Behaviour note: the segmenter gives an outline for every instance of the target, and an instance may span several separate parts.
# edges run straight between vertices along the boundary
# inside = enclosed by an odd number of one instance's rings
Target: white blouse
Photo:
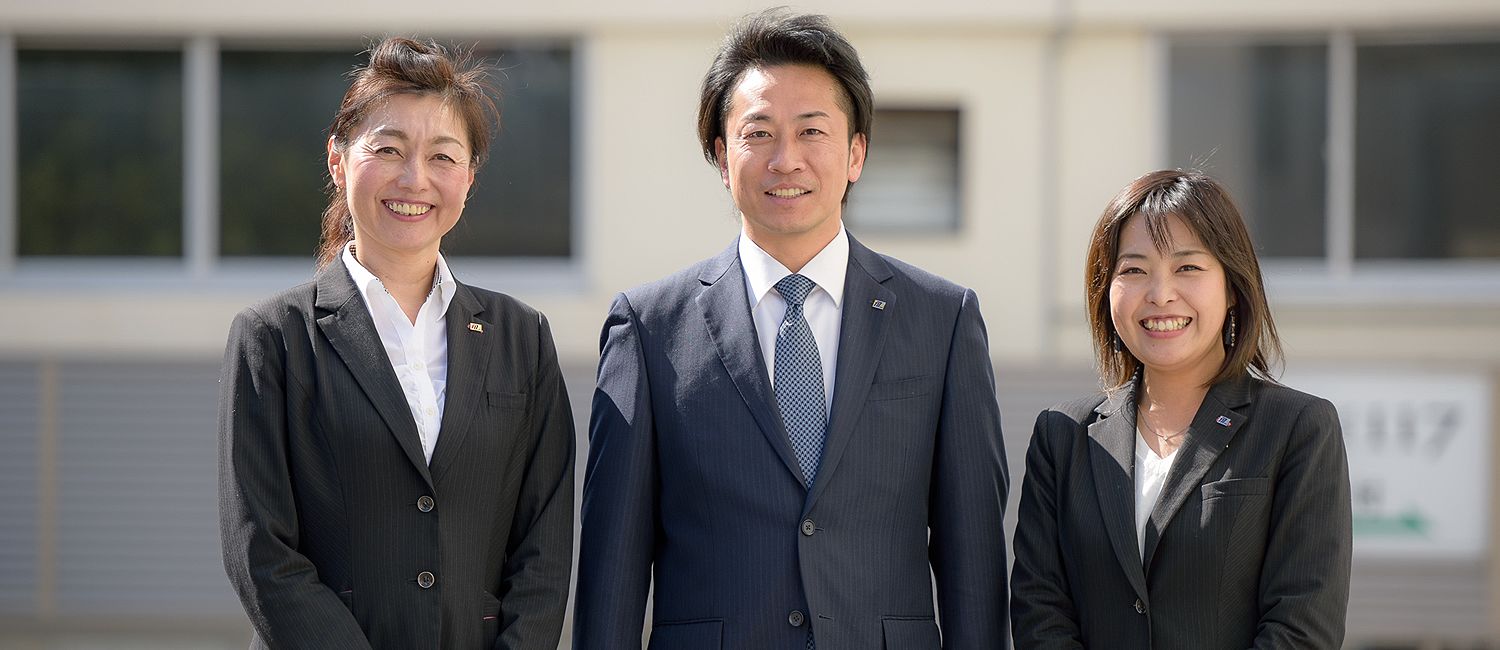
[[[1165,457],[1160,457],[1146,444],[1144,432],[1137,428],[1136,432],[1134,484],[1135,492],[1135,520],[1139,554],[1144,563],[1144,533],[1151,514],[1160,497],[1166,479],[1180,447]]]

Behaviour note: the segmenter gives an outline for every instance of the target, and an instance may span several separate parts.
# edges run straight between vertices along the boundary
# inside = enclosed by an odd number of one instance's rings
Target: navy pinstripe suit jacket
[[[556,649],[562,626],[572,554],[574,426],[546,320],[538,312],[507,296],[459,284],[447,314],[449,361],[444,414],[430,467],[426,462],[411,413],[367,309],[345,267],[336,262],[319,272],[315,280],[241,311],[230,332],[220,386],[220,516],[225,566],[255,631],[252,648]]]
[[[651,649],[801,649],[810,624],[820,650],[998,648],[1006,646],[1006,558],[1002,522],[1008,479],[985,331],[974,293],[918,269],[874,253],[851,238],[832,410],[818,479],[809,493],[780,420],[753,326],[736,245],[688,270],[617,296],[601,334],[602,355],[592,412],[575,617],[575,648],[613,650],[639,646],[648,587],[655,588]],[[934,578],[942,633],[934,615]]]
[[[1067,403],[1039,414],[1027,456],[1016,538],[1011,610],[1017,649],[1106,648],[1112,650],[1333,650],[1343,642],[1353,540],[1350,489],[1344,445],[1335,408],[1328,401],[1246,375],[1212,386],[1191,423],[1190,435],[1178,452],[1147,525],[1143,557],[1135,528],[1133,467],[1136,423],[1133,385],[1104,399],[1097,396]]]

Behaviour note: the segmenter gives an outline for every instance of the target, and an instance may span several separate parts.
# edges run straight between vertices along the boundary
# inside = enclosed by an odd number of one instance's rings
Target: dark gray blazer
[[[1039,414],[1028,453],[1016,537],[1011,609],[1016,648],[1096,648],[1113,650],[1332,649],[1340,647],[1344,634],[1351,560],[1351,501],[1345,448],[1335,408],[1329,401],[1246,376],[1213,386],[1195,416],[1148,523],[1143,563],[1134,524],[1135,385],[1104,399],[1097,396],[1064,404]]]
[[[993,649],[1006,646],[1006,564],[1002,522],[1008,480],[985,330],[974,293],[900,262],[875,254],[851,238],[832,408],[819,476],[809,494],[782,425],[753,326],[737,246],[673,276],[617,296],[601,335],[602,355],[592,412],[575,617],[575,649],[592,650],[639,648],[648,586],[655,585],[651,649],[802,649],[810,624],[819,650],[938,649],[941,637],[934,610],[933,579],[942,622],[941,647]]]
[[[556,649],[564,612],[572,551],[574,429],[547,322],[538,312],[507,296],[459,284],[447,314],[449,361],[444,416],[430,467],[424,459],[414,421],[366,307],[345,267],[335,261],[307,283],[246,309],[233,320],[220,382],[220,506],[224,565],[256,632],[252,648],[511,648]]]

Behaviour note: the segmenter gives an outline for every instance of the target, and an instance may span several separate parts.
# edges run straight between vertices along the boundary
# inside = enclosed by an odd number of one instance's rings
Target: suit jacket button
[[[430,512],[433,510],[435,503],[431,496],[423,495],[416,501],[417,508],[424,513]]]
[[[805,618],[803,613],[797,609],[790,612],[787,620],[790,625],[794,627],[799,627],[803,625]]]
[[[813,536],[816,530],[815,523],[810,519],[805,519],[801,524],[800,531],[805,536]]]
[[[417,583],[420,588],[425,589],[431,588],[435,583],[435,577],[433,573],[427,571],[423,571],[417,575]]]
[[[1134,603],[1134,607],[1135,611],[1139,614],[1145,614],[1146,610],[1144,603],[1138,598]]]

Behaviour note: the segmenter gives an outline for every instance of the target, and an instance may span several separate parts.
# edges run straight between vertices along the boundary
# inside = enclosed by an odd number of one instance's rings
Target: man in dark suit
[[[974,292],[863,247],[844,230],[841,216],[846,190],[860,175],[870,132],[872,100],[867,78],[852,46],[820,16],[793,16],[774,10],[747,18],[728,36],[704,81],[698,129],[705,155],[719,170],[741,216],[742,236],[721,254],[661,280],[617,296],[603,329],[584,500],[574,643],[581,650],[639,647],[647,592],[655,580],[651,649],[752,649],[1001,648],[1006,646],[1006,555],[1002,523],[1008,480],[985,330]]]

